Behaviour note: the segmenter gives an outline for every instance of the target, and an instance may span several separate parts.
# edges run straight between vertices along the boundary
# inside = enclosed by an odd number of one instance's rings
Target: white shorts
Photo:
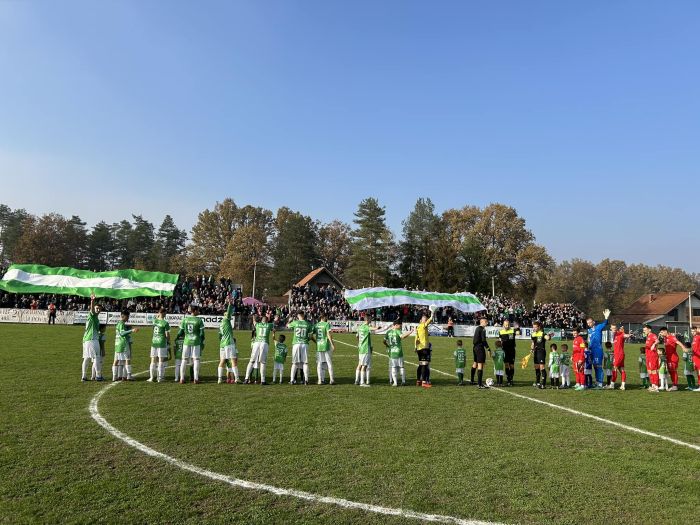
[[[88,341],[83,341],[83,359],[87,358],[92,359],[96,359],[96,357],[100,355],[100,348],[98,340],[92,340]]]
[[[560,369],[560,376],[564,378],[564,377],[567,378],[569,377],[569,367],[565,365],[562,365]]]
[[[504,370],[495,370],[495,372],[494,372],[496,376],[504,376]]]
[[[197,346],[183,345],[182,355],[182,359],[187,359],[191,358],[195,359],[199,359],[201,355],[201,347]]]
[[[279,363],[275,362],[273,368],[274,370],[278,370],[282,371],[284,368],[284,363]]]
[[[648,374],[645,372],[641,372],[639,377],[643,379],[648,378]]]
[[[463,374],[464,372],[464,368],[457,368],[455,372],[457,374]]]
[[[361,366],[371,367],[371,353],[367,353],[363,354],[359,354],[358,364]]]
[[[559,378],[559,372],[552,372],[550,369],[550,378]]]
[[[131,354],[130,349],[125,350],[127,351],[121,352],[116,352],[114,357],[115,361],[123,361],[130,360],[131,358]]]
[[[220,359],[230,359],[237,358],[238,354],[237,349],[235,345],[228,345],[220,349]]]
[[[155,347],[151,347],[150,356],[152,358],[167,358],[168,354],[168,350],[167,347],[159,348]]]
[[[253,342],[251,350],[251,354],[250,361],[254,363],[265,363],[267,358],[269,347],[268,343],[262,342]]]
[[[610,369],[605,369],[604,372],[606,376],[612,376],[612,370]]]
[[[308,344],[294,344],[292,348],[292,364],[308,364]]]
[[[317,352],[316,359],[318,364],[319,363],[332,363],[331,351],[326,351],[324,352]]]
[[[398,367],[399,368],[403,368],[404,366],[404,361],[403,357],[398,357],[400,358],[389,358],[389,364],[390,368],[394,368]]]

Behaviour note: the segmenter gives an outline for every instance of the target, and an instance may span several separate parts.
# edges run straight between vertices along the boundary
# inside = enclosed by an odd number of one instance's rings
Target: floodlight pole
[[[492,276],[492,297],[495,297],[495,276]]]
[[[694,292],[688,292],[688,312],[689,320],[688,319],[689,326],[689,337],[692,337],[693,316],[692,301],[692,293]]]
[[[254,300],[255,298],[255,294],[256,278],[256,274],[257,260],[254,261],[254,262],[252,290],[252,294],[251,295]]]

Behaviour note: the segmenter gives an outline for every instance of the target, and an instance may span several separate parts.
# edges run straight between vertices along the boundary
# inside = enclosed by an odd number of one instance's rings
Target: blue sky
[[[700,270],[697,194],[700,189],[700,60],[699,4],[695,2],[401,1],[265,1],[233,2],[0,0],[0,202],[37,212],[77,213],[91,224],[102,218],[112,223],[137,212],[157,223],[169,212],[181,227],[192,227],[197,212],[226,197],[273,209],[285,205],[324,220],[350,220],[359,200],[374,195],[387,207],[388,224],[397,232],[418,196],[431,197],[438,209],[502,202],[516,207],[538,239],[557,260],[580,257],[596,261],[606,257]]]

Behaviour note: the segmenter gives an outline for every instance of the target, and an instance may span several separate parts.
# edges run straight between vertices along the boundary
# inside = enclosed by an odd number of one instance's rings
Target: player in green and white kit
[[[686,378],[687,384],[686,390],[690,390],[692,391],[697,388],[697,384],[695,376],[695,367],[693,361],[693,357],[692,350],[685,345],[683,347],[682,360],[684,364],[684,374]]]
[[[371,340],[371,332],[379,329],[370,325],[371,318],[367,315],[363,324],[359,325],[357,329],[358,349],[358,364],[356,370],[355,384],[364,387],[369,387],[370,383],[369,379],[370,375],[372,347]]]
[[[251,349],[251,357],[246,370],[245,383],[250,385],[250,376],[254,366],[259,368],[260,376],[262,385],[266,384],[265,374],[266,366],[266,361],[269,349],[270,334],[274,340],[275,331],[274,324],[269,319],[268,315],[264,315],[260,321],[254,321],[254,329],[256,334]]]
[[[391,328],[386,333],[383,341],[388,350],[389,356],[389,360],[390,376],[394,387],[398,386],[398,371],[401,377],[401,385],[405,387],[405,379],[404,356],[402,346],[402,339],[412,335],[412,331],[402,334],[402,328],[401,321],[395,320]]]
[[[640,355],[638,359],[639,372],[640,378],[642,381],[642,388],[647,389],[649,386],[649,377],[647,368],[645,347],[643,345],[640,349]]]
[[[551,388],[559,388],[560,384],[560,368],[561,364],[560,357],[560,353],[558,352],[558,348],[556,344],[550,344],[549,364],[548,362],[550,377],[550,384]]]
[[[180,384],[185,384],[184,380],[187,362],[190,357],[193,361],[193,382],[199,385],[199,374],[201,363],[201,353],[205,343],[205,327],[202,319],[198,317],[199,310],[199,306],[195,304],[191,304],[189,308],[189,313],[183,318],[177,336],[184,335],[182,357],[180,369]]]
[[[496,348],[493,353],[492,357],[494,362],[494,374],[496,377],[496,386],[503,386],[504,382],[505,370],[505,359],[506,355],[505,351],[503,347],[503,343],[502,339],[498,339],[495,343]]]
[[[158,382],[162,382],[164,378],[165,368],[165,362],[168,358],[170,339],[170,325],[165,319],[165,309],[161,307],[156,318],[153,323],[153,333],[150,353],[151,361],[149,370],[150,376],[147,382],[152,382],[157,379]]]
[[[466,366],[466,352],[463,346],[463,342],[461,339],[457,341],[457,347],[454,351],[453,354],[455,361],[456,374],[458,378],[458,385],[463,387],[464,383],[464,370]]]
[[[122,380],[133,380],[131,372],[131,334],[137,332],[139,328],[133,328],[127,324],[130,314],[128,310],[121,311],[121,321],[116,325],[115,348],[115,355],[112,369],[113,377],[113,381]]]
[[[308,352],[309,339],[312,332],[313,326],[310,322],[306,321],[304,312],[297,313],[297,319],[288,323],[287,327],[293,330],[292,353],[292,358],[291,377],[290,384],[295,384],[295,375],[298,367],[302,367],[304,375],[304,384],[308,384],[309,379]]]
[[[173,349],[175,364],[174,368],[175,376],[174,380],[176,383],[180,381],[180,372],[182,361],[182,353],[184,342],[184,335],[178,335],[175,339]]]
[[[335,348],[331,333],[331,326],[328,322],[326,314],[322,314],[319,322],[314,325],[313,330],[317,348],[317,364],[318,384],[324,384],[324,371],[323,364],[327,366],[331,385],[335,384],[332,360],[332,352]]]
[[[102,380],[102,364],[98,357],[100,353],[99,342],[99,320],[100,306],[95,304],[95,296],[92,292],[90,299],[90,304],[88,316],[85,325],[84,333],[82,341],[83,350],[82,371],[81,381],[87,381],[87,369],[88,365],[92,360],[92,367],[97,370],[96,379]],[[99,361],[99,367],[96,366]]]
[[[220,360],[217,371],[218,383],[223,383],[224,374],[226,375],[228,384],[235,382],[239,382],[239,372],[237,364],[238,353],[235,339],[233,336],[233,329],[231,321],[233,308],[229,298],[226,298],[226,310],[219,327],[220,356]],[[231,367],[227,367],[227,361],[231,361]]]
[[[282,384],[283,379],[284,363],[286,359],[288,351],[287,346],[284,342],[285,342],[286,338],[284,334],[280,334],[278,337],[278,341],[275,346],[275,350],[272,381],[274,383],[278,372],[279,374],[279,384]]]
[[[612,384],[612,374],[613,376],[612,366],[613,362],[612,357],[612,344],[609,340],[608,342],[604,343],[603,366],[604,373],[606,378],[606,384],[604,388],[609,389],[614,389],[614,384]]]
[[[561,388],[566,389],[570,388],[570,376],[571,356],[569,353],[569,348],[567,344],[561,344],[561,352],[559,357],[560,363],[560,374]]]

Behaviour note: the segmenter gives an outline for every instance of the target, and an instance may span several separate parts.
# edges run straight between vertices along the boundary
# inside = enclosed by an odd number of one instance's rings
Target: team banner
[[[408,305],[406,304],[429,306],[434,305],[440,307],[451,307],[467,313],[471,313],[486,310],[474,294],[463,292],[454,294],[434,292],[416,291],[379,287],[346,290],[343,295],[353,310],[362,310],[389,306]]]
[[[98,297],[106,297],[120,299],[143,296],[172,296],[179,275],[175,274],[128,269],[102,272],[95,272],[65,267],[52,267],[30,264],[12,264],[0,281],[0,290],[12,293],[42,293],[65,294],[88,297],[93,293]]]

